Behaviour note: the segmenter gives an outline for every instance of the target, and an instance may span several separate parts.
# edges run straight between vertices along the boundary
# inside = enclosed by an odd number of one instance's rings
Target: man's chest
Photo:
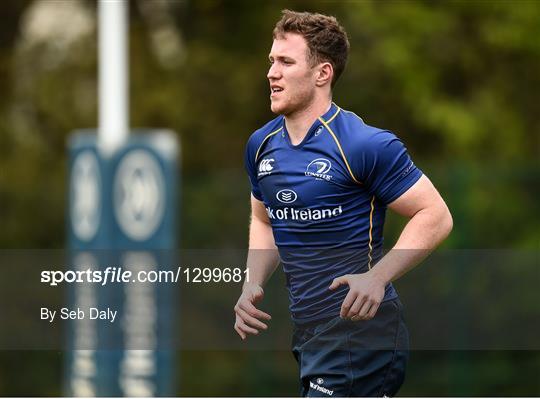
[[[256,163],[258,184],[262,192],[265,204],[277,207],[282,206],[310,207],[337,206],[349,195],[359,190],[358,184],[352,181],[345,164],[338,151],[330,146],[306,146],[299,149],[291,148],[287,146],[270,146],[261,153]]]

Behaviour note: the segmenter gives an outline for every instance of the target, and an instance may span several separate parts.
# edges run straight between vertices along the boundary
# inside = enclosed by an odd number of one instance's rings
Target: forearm
[[[256,218],[252,218],[250,226],[249,241],[249,250],[247,260],[247,265],[249,280],[244,283],[244,287],[248,283],[255,284],[263,287],[266,282],[276,269],[279,263],[279,256],[270,225]]]
[[[386,284],[399,278],[418,264],[430,254],[448,235],[452,228],[452,219],[448,210],[446,206],[433,209],[427,209],[420,211],[412,217],[406,225],[394,247],[378,263],[371,271],[372,274],[381,280]]]

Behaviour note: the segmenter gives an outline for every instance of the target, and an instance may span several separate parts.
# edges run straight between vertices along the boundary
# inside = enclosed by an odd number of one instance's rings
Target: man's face
[[[293,33],[287,33],[282,37],[274,39],[272,47],[269,55],[270,67],[267,76],[269,80],[271,92],[271,111],[277,114],[290,115],[305,108],[313,101],[315,95],[316,81],[316,71],[310,64],[308,57],[309,52],[306,41],[301,35]]]

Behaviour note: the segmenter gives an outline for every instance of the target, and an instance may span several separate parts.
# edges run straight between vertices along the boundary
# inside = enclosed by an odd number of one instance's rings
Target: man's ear
[[[334,72],[331,63],[327,62],[326,62],[319,64],[317,67],[317,72],[316,85],[320,87],[325,85],[329,83],[331,84]]]

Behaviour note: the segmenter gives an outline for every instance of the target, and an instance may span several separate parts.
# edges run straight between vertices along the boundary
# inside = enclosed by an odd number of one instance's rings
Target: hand
[[[234,308],[236,316],[234,328],[243,340],[247,339],[247,334],[257,335],[260,330],[265,330],[269,327],[259,319],[267,320],[271,320],[271,316],[268,314],[256,308],[254,305],[262,300],[264,296],[264,292],[261,286],[249,283],[244,285],[243,291],[238,300]]]
[[[349,291],[341,306],[340,317],[353,320],[368,320],[374,317],[385,294],[385,283],[369,272],[360,274],[350,274],[335,278],[329,288],[333,290],[340,286],[345,284],[349,286]]]

